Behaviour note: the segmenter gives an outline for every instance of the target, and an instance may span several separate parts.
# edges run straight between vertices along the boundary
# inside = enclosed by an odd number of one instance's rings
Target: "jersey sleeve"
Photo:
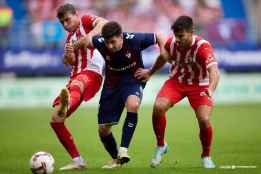
[[[197,56],[198,61],[202,64],[207,68],[208,68],[213,65],[217,64],[217,62],[215,58],[212,46],[208,43],[206,43],[202,44],[198,49]]]
[[[147,48],[152,45],[156,44],[156,38],[155,33],[135,33],[135,36],[138,41],[140,44],[141,50],[143,50]]]
[[[86,31],[86,29],[89,30],[93,29],[95,25],[95,22],[97,18],[97,16],[91,15],[83,15],[81,19],[82,21],[82,23],[85,29]]]
[[[170,48],[173,37],[169,37],[166,42],[164,46],[164,48],[168,51],[166,52],[170,53]]]
[[[93,47],[99,50],[101,49],[104,43],[104,41],[103,37],[102,37],[98,35],[93,37],[92,38],[92,43]]]

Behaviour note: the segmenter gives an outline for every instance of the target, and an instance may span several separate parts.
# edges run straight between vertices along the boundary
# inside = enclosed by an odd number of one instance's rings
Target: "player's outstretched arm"
[[[168,52],[167,52],[165,48],[162,48],[162,49],[159,56],[157,58],[154,64],[150,69],[150,75],[152,75],[157,71],[161,69],[168,61],[169,63],[170,57],[170,56]]]
[[[88,32],[89,37],[93,38],[92,37],[97,35],[101,33],[102,29],[102,28],[108,21],[105,19],[101,17],[98,17],[95,22],[94,27],[89,33]]]
[[[74,46],[74,49],[84,48],[93,47],[91,40],[93,36],[100,34],[103,26],[108,22],[106,19],[99,17],[98,17],[95,22],[94,27],[87,35],[81,38],[76,42],[75,42],[73,46]]]
[[[170,55],[168,53],[165,49],[166,48],[163,48],[160,53],[160,54],[157,58],[154,64],[150,69],[146,69],[140,68],[135,72],[135,78],[140,79],[138,80],[148,81],[153,74],[164,66],[169,60]]]
[[[150,69],[146,69],[140,68],[135,72],[135,78],[140,79],[138,80],[148,81],[151,76],[157,71],[163,67],[169,60],[169,58],[170,56],[165,48],[165,44],[166,40],[164,36],[162,34],[156,33],[155,35],[156,39],[156,43],[157,43],[160,49],[160,54],[157,58],[155,63],[154,64]]]
[[[156,36],[156,40],[158,45],[160,49],[160,54],[157,58],[155,63],[154,64],[150,69],[149,74],[150,72],[150,75],[154,74],[154,73],[163,67],[166,63],[170,61],[170,56],[168,52],[165,47],[166,39],[162,34],[157,33]]]
[[[213,94],[218,84],[220,78],[220,74],[218,69],[218,65],[216,64],[213,65],[208,68],[209,78],[209,87],[207,93],[208,96],[211,97],[212,97]]]
[[[164,51],[165,51],[165,46],[166,40],[165,36],[160,33],[156,33],[155,32],[156,42],[160,49],[160,53]]]
[[[82,37],[79,39],[74,43],[73,44],[73,48],[76,50],[81,49],[79,48],[84,48],[93,47],[92,44],[91,39],[93,38],[91,37],[87,34],[86,36]]]

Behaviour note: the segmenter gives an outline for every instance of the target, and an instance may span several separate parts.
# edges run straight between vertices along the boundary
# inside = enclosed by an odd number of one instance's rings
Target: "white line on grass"
[[[257,168],[257,166],[251,165],[222,165],[220,166],[219,167],[219,168],[224,169],[234,169],[239,168],[244,169],[248,169],[253,168],[251,169]]]

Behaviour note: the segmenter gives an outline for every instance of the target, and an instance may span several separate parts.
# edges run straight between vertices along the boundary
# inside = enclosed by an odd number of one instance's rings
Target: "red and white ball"
[[[51,154],[43,151],[41,151],[36,153],[31,157],[29,164],[32,172],[32,173],[37,174],[50,174],[52,173],[54,169],[54,165],[55,161]]]

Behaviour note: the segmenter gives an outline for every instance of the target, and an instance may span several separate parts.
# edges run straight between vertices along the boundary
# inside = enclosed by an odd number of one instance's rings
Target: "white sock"
[[[124,147],[119,147],[119,151],[121,151],[128,152],[128,148]]]
[[[80,156],[73,158],[72,160],[76,163],[80,164],[84,164],[85,163],[83,158]]]

